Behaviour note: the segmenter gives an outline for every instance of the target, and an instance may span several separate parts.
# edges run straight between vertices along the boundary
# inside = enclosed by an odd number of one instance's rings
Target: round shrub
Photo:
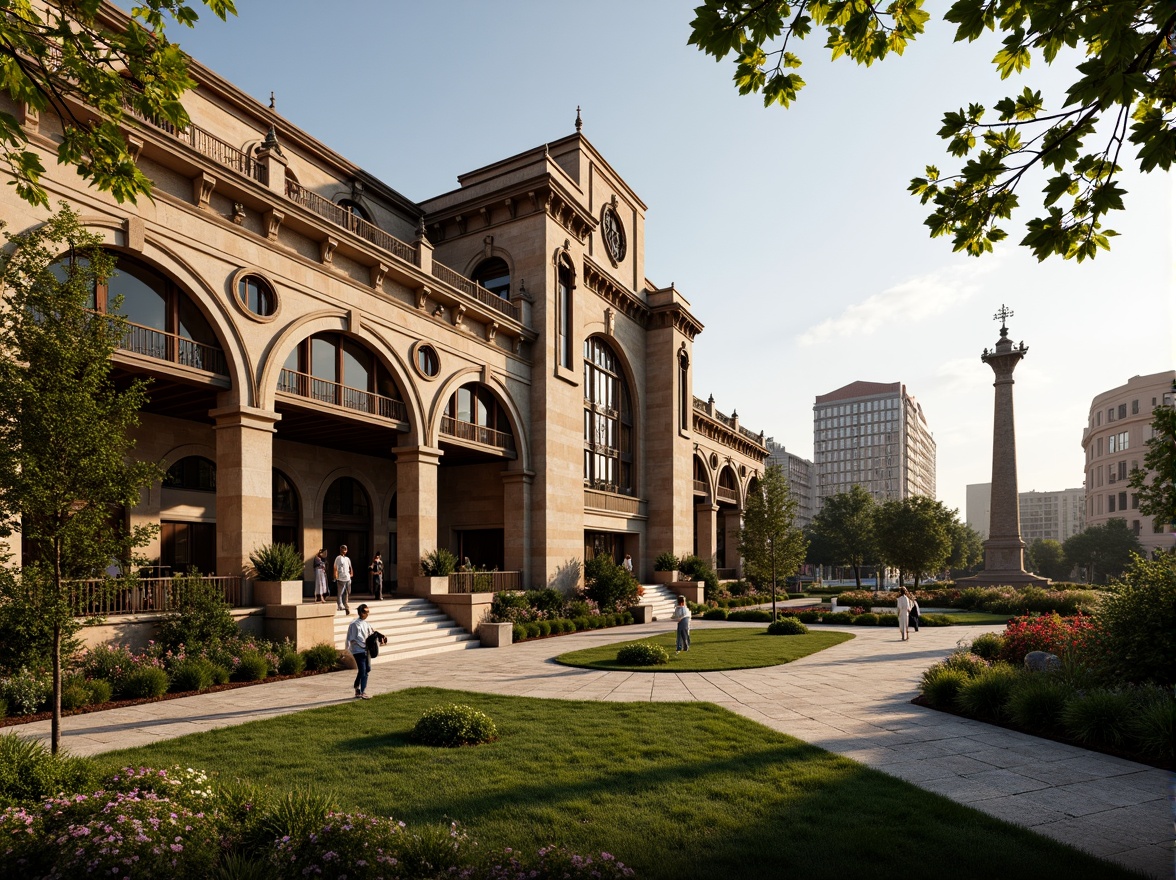
[[[617,662],[624,665],[635,666],[650,666],[667,664],[669,660],[668,652],[659,645],[643,642],[622,646],[617,654]]]
[[[590,623],[589,619],[586,615],[576,617],[573,621],[575,631],[583,631],[590,628]]]
[[[219,685],[223,685],[229,682],[230,678],[230,671],[227,667],[217,663],[211,663],[212,679],[213,686]]]
[[[667,572],[678,570],[679,562],[678,558],[674,553],[666,551],[660,554],[654,559],[654,571]]]
[[[41,672],[22,667],[8,678],[0,679],[0,695],[6,699],[10,713],[16,715],[34,714],[46,703],[52,695],[52,680],[48,673]]]
[[[335,646],[325,642],[313,646],[303,652],[306,660],[305,669],[312,671],[318,671],[331,669],[335,667],[339,660],[339,653]]]
[[[845,624],[853,622],[855,616],[847,612],[834,612],[824,615],[824,623],[830,623]]]
[[[808,633],[808,628],[797,617],[787,616],[783,616],[769,625],[767,631],[769,635],[800,635]]]
[[[998,659],[1004,646],[1004,640],[1002,636],[996,633],[983,633],[974,639],[970,648],[971,652],[988,661],[992,662]]]
[[[172,672],[171,681],[171,689],[176,692],[200,691],[209,688],[213,681],[212,665],[209,661],[201,659],[187,659],[176,666]]]
[[[1060,728],[1062,712],[1072,691],[1063,681],[1053,675],[1037,673],[1025,676],[1016,683],[1010,694],[1006,709],[1009,719],[1019,726],[1028,730],[1051,732]]]
[[[726,620],[728,617],[728,611],[724,608],[713,608],[706,611],[702,616],[704,620]]]
[[[94,679],[86,681],[86,687],[89,692],[89,705],[100,705],[111,701],[113,694],[113,688],[110,682],[104,679]]]
[[[956,696],[955,705],[962,712],[970,716],[984,720],[998,720],[1004,716],[1005,708],[1013,687],[1019,676],[1018,670],[1007,664],[999,663],[985,670],[962,684]]]
[[[167,674],[163,669],[152,666],[142,666],[132,671],[124,680],[122,686],[122,694],[130,699],[151,698],[159,697],[167,693],[170,684]]]
[[[1068,701],[1062,712],[1062,721],[1065,731],[1077,741],[1084,744],[1117,747],[1122,746],[1127,739],[1129,721],[1132,716],[1132,700],[1130,694],[1124,691],[1098,689],[1074,697]]]
[[[495,741],[498,736],[495,724],[489,716],[467,705],[451,704],[431,708],[425,712],[415,725],[411,735],[412,740],[421,744],[445,747],[480,744]]]
[[[90,694],[83,681],[73,680],[63,685],[61,696],[61,707],[63,711],[68,711],[82,708],[90,703]]]
[[[618,616],[618,625],[630,625],[634,623],[634,618],[632,613],[628,611],[623,611]]]
[[[538,626],[540,636],[548,636],[552,634],[552,628],[550,620],[542,620],[536,622]]]
[[[247,651],[240,655],[239,662],[232,677],[239,681],[260,681],[265,679],[269,672],[269,666],[265,657],[256,651]]]
[[[527,640],[528,636],[526,627],[520,623],[514,623],[512,627],[512,638],[513,642],[518,643]]]
[[[822,613],[814,611],[802,611],[795,615],[798,620],[805,624],[821,622]]]
[[[284,675],[294,675],[302,673],[305,669],[306,665],[306,660],[304,656],[298,652],[290,650],[281,654],[279,661],[278,673]]]
[[[924,671],[921,684],[921,691],[926,700],[934,707],[941,708],[948,708],[954,706],[956,697],[963,684],[969,680],[969,676],[962,670],[950,668],[942,664],[937,664]]]
[[[524,624],[527,638],[539,638],[542,634],[542,629],[538,621],[532,621]]]
[[[866,612],[854,617],[852,622],[856,625],[869,626],[875,626],[879,625],[879,615],[872,612]]]

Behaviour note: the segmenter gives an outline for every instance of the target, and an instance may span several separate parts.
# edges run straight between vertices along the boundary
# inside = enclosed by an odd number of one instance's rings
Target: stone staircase
[[[480,642],[424,598],[405,598],[366,602],[370,609],[368,619],[373,628],[388,638],[388,645],[382,646],[373,664],[451,651],[465,650],[480,647]],[[335,645],[342,651],[346,646],[346,632],[351,621],[355,619],[355,608],[365,600],[351,600],[351,615],[338,611],[334,619]]]
[[[653,584],[643,584],[644,594],[639,604],[653,607],[653,619],[660,621],[666,621],[670,619],[677,602],[677,595],[663,585]]]

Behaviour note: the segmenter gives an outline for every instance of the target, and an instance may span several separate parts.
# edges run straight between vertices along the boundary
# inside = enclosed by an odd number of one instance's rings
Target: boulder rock
[[[1043,651],[1032,651],[1025,656],[1024,661],[1024,665],[1028,670],[1036,672],[1042,672],[1060,669],[1061,665],[1061,659],[1056,655]]]

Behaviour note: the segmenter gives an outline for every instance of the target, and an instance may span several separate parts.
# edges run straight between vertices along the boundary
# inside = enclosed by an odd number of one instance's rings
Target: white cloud
[[[862,302],[849,305],[839,315],[825,320],[799,334],[797,340],[800,345],[809,346],[821,344],[843,337],[857,338],[922,322],[955,308],[980,290],[982,277],[999,269],[1000,257],[987,256],[984,260],[946,267],[906,280],[868,298]]]

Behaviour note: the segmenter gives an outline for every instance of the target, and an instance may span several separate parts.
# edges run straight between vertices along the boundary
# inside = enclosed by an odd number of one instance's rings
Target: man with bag
[[[365,694],[371,666],[370,660],[378,654],[379,646],[387,644],[387,638],[382,634],[374,630],[367,620],[369,609],[368,604],[360,604],[357,608],[357,619],[349,624],[346,640],[346,648],[354,657],[357,667],[357,673],[354,683],[355,699],[371,699],[370,695]]]

